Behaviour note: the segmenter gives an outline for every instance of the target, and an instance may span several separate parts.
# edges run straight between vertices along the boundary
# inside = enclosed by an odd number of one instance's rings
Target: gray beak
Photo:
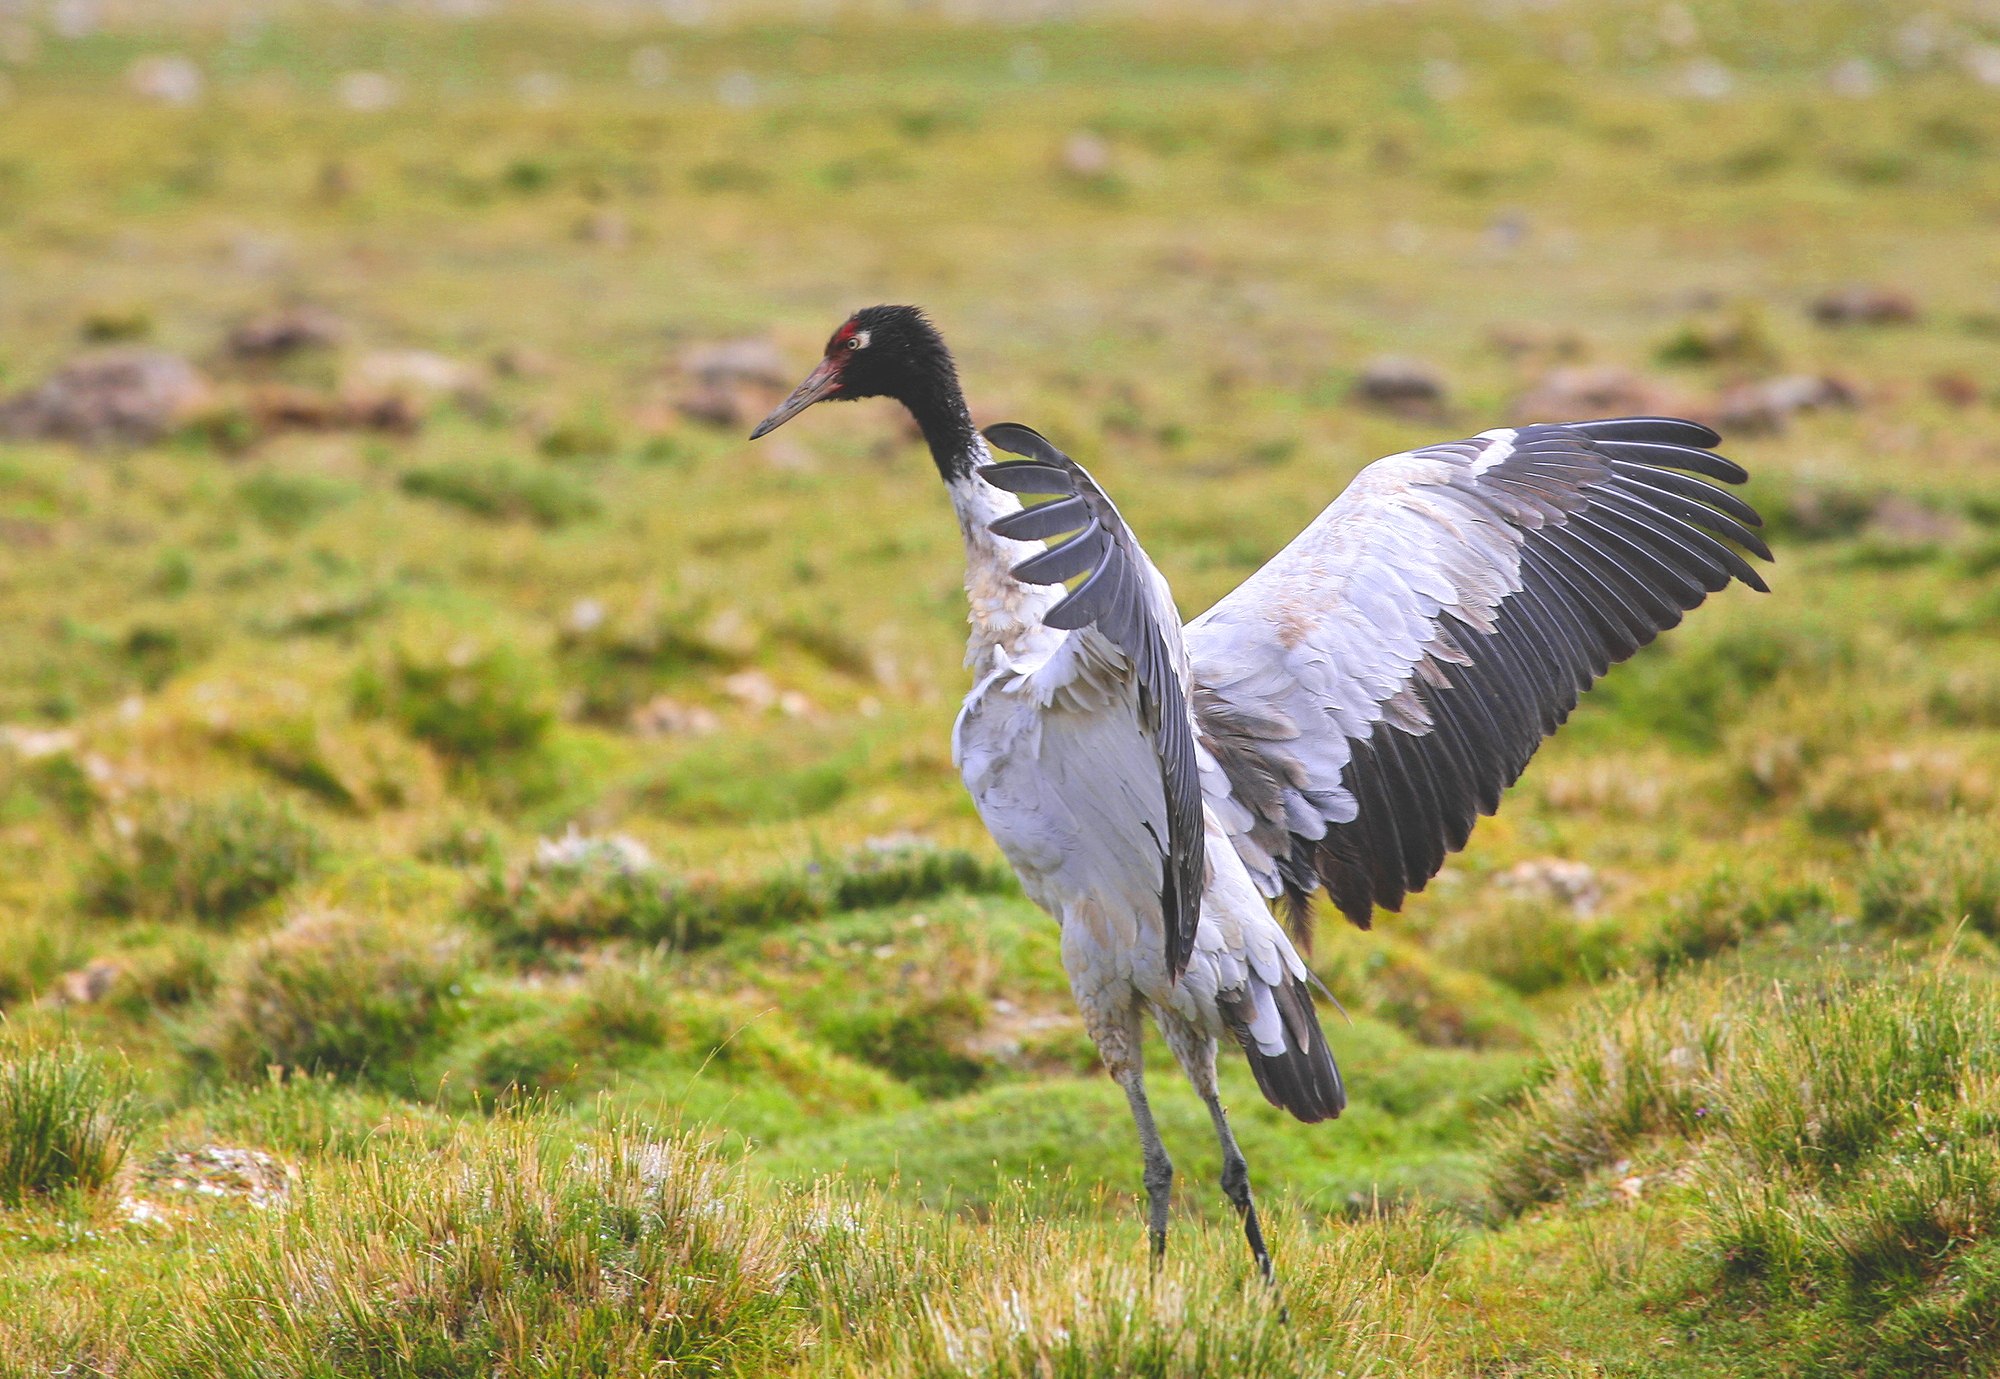
[[[837,392],[840,385],[839,370],[834,360],[826,358],[815,368],[788,398],[758,425],[748,438],[755,440],[769,433],[811,405]]]

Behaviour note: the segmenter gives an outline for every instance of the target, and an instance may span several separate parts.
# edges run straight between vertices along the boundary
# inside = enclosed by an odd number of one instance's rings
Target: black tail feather
[[[1232,1020],[1258,1086],[1267,1100],[1304,1122],[1313,1123],[1338,1117],[1346,1104],[1345,1088],[1306,984],[1291,978],[1273,994],[1284,1022],[1287,1048],[1282,1055],[1272,1056],[1262,1053],[1240,1020]],[[1233,1017],[1244,1008],[1240,1005],[1228,1010]]]

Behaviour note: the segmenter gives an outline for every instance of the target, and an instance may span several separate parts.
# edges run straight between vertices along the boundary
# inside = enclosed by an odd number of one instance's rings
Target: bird
[[[1360,929],[1424,888],[1598,678],[1732,582],[1768,591],[1744,553],[1771,560],[1755,509],[1724,487],[1748,476],[1714,451],[1719,436],[1699,423],[1656,416],[1509,426],[1371,462],[1304,531],[1212,608],[1183,624],[1169,587],[1108,495],[1083,467],[1034,430],[1012,422],[976,429],[949,348],[919,307],[883,304],[855,312],[835,330],[811,373],[751,433],[759,439],[817,403],[888,397],[912,415],[943,481],[965,544],[971,686],[952,730],[953,758],[985,824],[1032,900],[1059,922],[1062,960],[1087,1031],[1127,1102],[1140,1139],[1151,1259],[1164,1258],[1174,1171],[1149,1104],[1140,1057],[1147,1013],[1207,1109],[1222,1155],[1221,1183],[1264,1281],[1275,1277],[1245,1162],[1218,1092],[1217,1053],[1224,1039],[1240,1048],[1264,1098],[1306,1124],[1337,1118],[1348,1096],[1312,998],[1324,989],[1308,965],[1317,893]]]

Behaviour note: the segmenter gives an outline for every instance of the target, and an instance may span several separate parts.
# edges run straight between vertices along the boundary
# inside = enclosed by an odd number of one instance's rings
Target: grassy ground
[[[0,10],[0,390],[30,389],[82,349],[152,348],[192,359],[209,386],[148,443],[0,441],[0,1372],[243,1375],[591,1373],[1783,1375],[1973,1373],[2000,1357],[2000,1077],[1993,980],[2000,957],[2000,592],[2000,124],[1992,17],[1966,6],[1755,3],[1337,6],[1314,18],[1090,15],[1062,24],[826,13],[685,24],[650,10],[500,8],[480,18],[307,6],[55,19]],[[1355,1102],[1339,1123],[1307,1129],[1268,1111],[1237,1067],[1225,1079],[1284,1273],[1285,1323],[1248,1276],[1200,1109],[1161,1062],[1154,1100],[1186,1186],[1168,1271],[1146,1276],[1131,1129],[1068,1004],[1053,931],[1000,870],[947,760],[963,620],[953,528],[920,449],[885,408],[827,409],[753,449],[741,439],[774,385],[741,375],[704,385],[693,350],[748,336],[775,348],[782,389],[845,311],[880,299],[926,303],[955,343],[980,416],[1030,421],[1082,457],[1115,494],[1192,615],[1260,564],[1371,457],[1498,423],[1561,369],[1615,369],[1648,405],[1714,416],[1774,377],[1833,377],[1845,403],[1729,432],[1778,547],[1771,597],[1731,591],[1602,686],[1430,891],[1365,935],[1322,921],[1318,968],[1353,1016],[1330,1026]],[[304,302],[338,317],[337,338],[274,358],[225,346],[238,324]],[[1426,360],[1447,389],[1409,418],[1357,401],[1355,380],[1382,353]],[[1809,308],[1851,283],[1888,293],[1887,323],[1826,325]]]

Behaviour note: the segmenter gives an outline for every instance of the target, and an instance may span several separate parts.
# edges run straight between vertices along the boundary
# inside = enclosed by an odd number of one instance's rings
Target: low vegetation
[[[1508,1210],[1599,1192],[1612,1174],[1635,1196],[1657,1183],[1677,1202],[1689,1262],[1659,1282],[1663,1292],[1680,1297],[1688,1320],[1742,1340],[1745,1310],[1794,1342],[1787,1358],[1812,1372],[1900,1375],[1976,1373],[2000,1354],[2000,1281],[1989,1261],[2000,1238],[2000,1157],[1993,1140],[2000,1023],[1987,981],[1935,966],[1865,975],[1824,968],[1791,981],[1684,979],[1656,989],[1635,990],[1583,1018],[1550,1050],[1549,1072],[1499,1134],[1492,1168],[1495,1197]]]
[[[227,1075],[257,1081],[271,1070],[362,1077],[387,1084],[406,1074],[410,1059],[450,1029],[461,1012],[472,963],[463,936],[346,913],[304,911],[268,936],[243,948],[220,983],[195,1041],[200,1056]]]
[[[81,885],[83,906],[97,914],[116,917],[182,918],[217,923],[231,923],[277,897],[314,868],[324,847],[320,834],[285,802],[247,793],[213,800],[147,799],[132,815],[114,816],[105,839],[89,860]]]
[[[595,839],[547,848],[528,866],[490,870],[474,887],[464,904],[467,916],[509,947],[529,950],[621,939],[682,949],[706,947],[745,930],[782,928],[841,912],[867,909],[954,892],[988,893],[1013,891],[1011,872],[964,851],[916,848],[816,862],[807,867],[736,882],[671,878],[644,856]]]
[[[93,1192],[109,1184],[123,1161],[139,1123],[138,1106],[125,1079],[98,1056],[67,1042],[38,1047],[16,1042],[0,1048],[0,1206],[18,1208],[34,1197],[47,1197],[66,1192]]]

